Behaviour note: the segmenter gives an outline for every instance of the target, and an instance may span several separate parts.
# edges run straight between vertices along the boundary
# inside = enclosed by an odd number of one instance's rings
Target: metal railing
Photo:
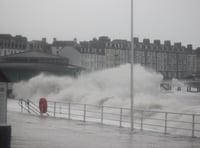
[[[171,112],[156,111],[139,109],[135,108],[134,111],[134,129],[138,129],[142,131],[145,130],[167,134],[187,136],[200,137],[200,114],[181,113]],[[121,127],[126,127],[130,128],[130,108],[123,108],[107,106],[102,106],[86,104],[72,103],[54,102],[48,101],[48,115],[52,117],[56,117],[63,118],[70,120],[80,120],[86,122],[86,121],[95,122],[102,124],[106,124],[115,125]],[[29,105],[33,106],[33,102],[29,100]],[[23,105],[20,105],[22,112],[23,110]],[[28,108],[25,109],[28,111]],[[26,100],[22,100],[26,102]],[[29,110],[30,112],[30,107]],[[31,110],[32,111],[33,107]]]
[[[39,115],[40,113],[39,107],[34,103],[33,102],[29,100],[19,99],[18,103],[21,108],[21,112],[23,112],[25,110],[29,113],[33,113]]]
[[[37,104],[32,101],[28,99],[27,100],[23,99],[19,99],[18,102],[18,103],[21,108],[21,112],[25,111],[24,110],[28,112],[28,113],[32,113],[38,115],[42,114],[41,113],[39,109],[39,107]],[[49,116],[49,114],[47,113],[45,114]]]

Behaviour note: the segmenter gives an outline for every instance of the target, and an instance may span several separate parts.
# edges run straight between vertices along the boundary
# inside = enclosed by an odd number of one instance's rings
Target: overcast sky
[[[50,43],[55,36],[59,40],[71,40],[76,37],[78,41],[91,39],[94,37],[105,35],[109,36],[113,39],[130,39],[130,0],[0,0],[0,33],[9,33],[13,35],[20,34],[26,36],[29,40],[40,39],[43,37],[47,38]],[[165,40],[171,40],[172,42],[182,42],[184,45],[192,43],[195,47],[200,46],[200,0],[134,0],[134,36],[140,37],[140,41],[144,38],[150,38],[151,40],[159,39],[163,42]]]

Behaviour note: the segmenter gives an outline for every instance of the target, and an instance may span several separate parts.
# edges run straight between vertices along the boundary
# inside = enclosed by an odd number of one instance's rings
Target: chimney
[[[174,46],[180,48],[181,48],[181,42],[176,42],[178,43],[174,43]]]
[[[46,38],[42,38],[42,42],[45,43],[46,43]]]
[[[76,44],[77,42],[77,38],[74,38],[73,42],[74,41]]]
[[[160,40],[154,40],[154,45],[160,45]]]
[[[165,42],[164,40],[164,45],[167,46],[171,46],[171,41],[167,40]]]
[[[134,37],[133,41],[134,39],[134,43],[139,43],[139,38],[135,37]]]
[[[192,50],[192,48],[193,48],[191,44],[188,44],[187,47],[188,49]]]
[[[148,45],[149,43],[150,45],[150,40],[148,39],[143,39],[143,43]]]
[[[53,42],[56,42],[56,38],[53,38]]]

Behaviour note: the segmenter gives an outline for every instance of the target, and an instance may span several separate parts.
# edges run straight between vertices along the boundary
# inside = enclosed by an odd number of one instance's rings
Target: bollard
[[[11,146],[11,126],[9,125],[0,125],[0,146],[3,148],[10,148]]]

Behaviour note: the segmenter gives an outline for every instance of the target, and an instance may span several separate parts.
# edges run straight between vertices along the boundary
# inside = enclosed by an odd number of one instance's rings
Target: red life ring
[[[46,98],[40,98],[39,104],[39,108],[41,113],[46,113],[47,111],[47,107],[48,107]]]

